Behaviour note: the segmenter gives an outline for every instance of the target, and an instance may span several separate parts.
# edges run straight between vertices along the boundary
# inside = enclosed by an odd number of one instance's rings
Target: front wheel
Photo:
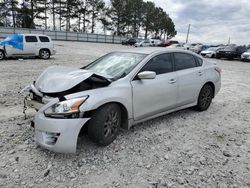
[[[88,134],[91,140],[100,145],[105,146],[109,145],[111,143],[116,139],[119,129],[121,125],[121,110],[118,104],[112,103],[111,104],[107,104],[99,108],[92,113],[90,123],[89,121],[88,130]]]
[[[204,85],[200,92],[198,99],[198,104],[197,102],[196,110],[200,111],[204,111],[208,109],[212,101],[213,95],[213,89],[210,85],[206,84],[207,85]]]
[[[3,60],[5,58],[5,54],[3,50],[0,50],[0,60]]]
[[[45,59],[46,60],[50,58],[50,54],[49,50],[45,49],[41,49],[39,53],[39,57],[42,59]]]

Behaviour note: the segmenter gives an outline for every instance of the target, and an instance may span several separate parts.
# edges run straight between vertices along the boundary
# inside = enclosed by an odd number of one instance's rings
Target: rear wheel
[[[88,128],[88,134],[90,138],[91,139],[98,144],[104,146],[108,145],[113,142],[116,138],[120,127],[121,125],[121,110],[118,104],[112,103],[111,104],[107,104],[99,108],[92,113]]]
[[[200,111],[204,111],[208,109],[212,101],[213,95],[213,89],[210,85],[206,84],[207,85],[204,85],[200,92],[198,99],[198,104],[197,102],[196,110]]]
[[[3,60],[5,58],[5,54],[3,50],[0,50],[0,60]]]
[[[49,50],[45,49],[41,49],[39,53],[39,57],[43,59],[45,59],[45,60],[50,58],[50,54]]]

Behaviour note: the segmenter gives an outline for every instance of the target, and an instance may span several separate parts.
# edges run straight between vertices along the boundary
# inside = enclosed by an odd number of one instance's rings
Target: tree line
[[[62,30],[80,32],[88,32],[95,33],[98,23],[100,28],[102,28],[104,34],[108,31],[110,31],[115,35],[121,36],[130,34],[134,37],[139,37],[139,32],[144,31],[144,37],[147,38],[149,34],[159,37],[165,36],[168,38],[173,38],[176,34],[175,26],[172,20],[166,12],[161,8],[156,6],[153,2],[140,0],[110,0],[110,3],[106,3],[102,0],[20,0],[0,0],[0,26],[27,28],[40,28],[56,30]]]

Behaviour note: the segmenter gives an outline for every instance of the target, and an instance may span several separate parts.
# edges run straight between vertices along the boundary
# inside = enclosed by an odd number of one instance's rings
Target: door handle
[[[176,81],[176,79],[170,79],[169,82],[169,84],[174,84]]]
[[[202,76],[203,74],[202,70],[201,72],[200,70],[198,73],[199,76]]]

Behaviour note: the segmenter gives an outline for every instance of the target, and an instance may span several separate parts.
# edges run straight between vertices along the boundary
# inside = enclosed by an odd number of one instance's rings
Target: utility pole
[[[186,43],[188,43],[188,40],[190,31],[190,27],[191,25],[189,23],[188,28],[186,39]]]
[[[228,44],[229,46],[230,43],[230,37],[229,35]]]

